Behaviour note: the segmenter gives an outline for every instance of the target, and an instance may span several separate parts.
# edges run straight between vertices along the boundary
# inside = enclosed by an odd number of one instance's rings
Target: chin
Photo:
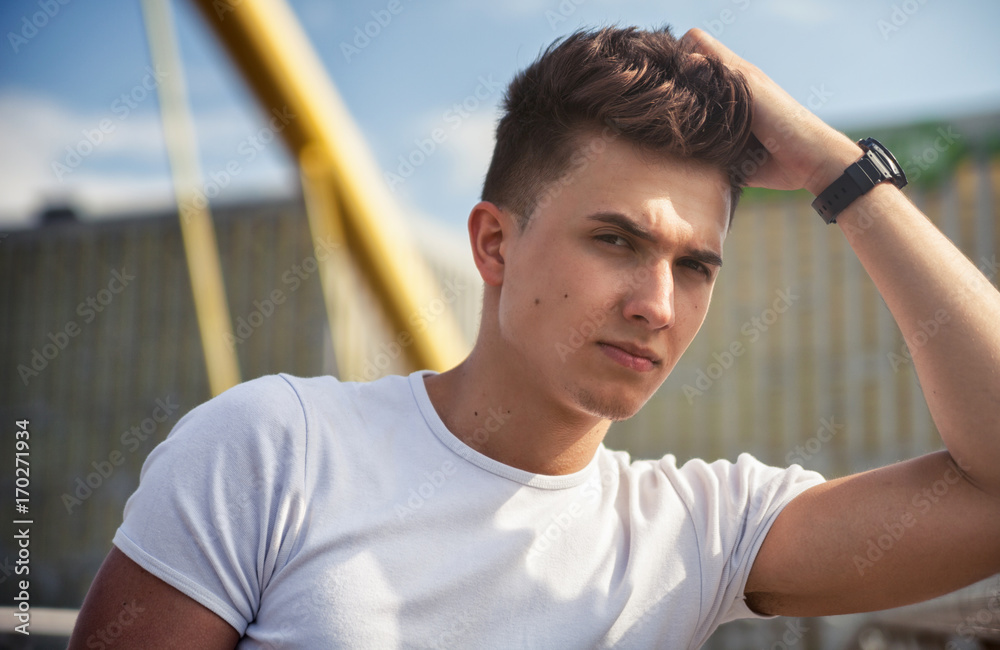
[[[613,421],[622,421],[633,417],[649,399],[650,395],[641,400],[622,391],[615,393],[608,391],[596,392],[583,387],[578,387],[574,396],[576,403],[587,412],[595,416]]]

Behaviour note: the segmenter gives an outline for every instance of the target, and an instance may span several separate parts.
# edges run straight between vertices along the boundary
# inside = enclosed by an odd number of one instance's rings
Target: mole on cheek
[[[540,299],[536,298],[535,297],[534,304],[536,305],[540,304]]]
[[[564,299],[567,298],[568,298],[568,293],[564,294]]]

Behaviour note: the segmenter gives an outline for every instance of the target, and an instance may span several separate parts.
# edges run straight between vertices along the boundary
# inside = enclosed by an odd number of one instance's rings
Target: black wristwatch
[[[815,198],[811,205],[829,225],[835,222],[837,216],[856,199],[869,191],[876,185],[890,180],[898,189],[904,187],[907,182],[903,171],[891,153],[883,145],[873,138],[858,140],[857,144],[866,152],[859,160],[848,167],[842,175]]]

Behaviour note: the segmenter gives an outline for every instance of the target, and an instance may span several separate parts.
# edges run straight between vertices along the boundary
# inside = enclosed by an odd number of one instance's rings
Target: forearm
[[[988,493],[1000,496],[1000,299],[1000,294],[962,253],[896,188],[884,182],[856,201],[837,217],[837,223],[879,290],[906,340],[929,410],[947,448],[975,484]],[[860,149],[839,148],[830,172],[819,175],[808,188],[815,193],[822,190],[832,171],[846,159],[860,157]]]
[[[969,479],[987,493],[1000,497],[1000,295],[985,278],[893,185],[884,182],[859,198],[837,217],[837,224],[874,281],[907,341],[929,410],[947,448]],[[776,189],[806,189],[815,195],[824,190],[863,154],[860,147],[810,113],[757,67],[748,63],[702,30],[692,29],[684,36],[698,54],[718,57],[745,76],[754,95],[754,134],[771,155],[747,180],[748,184]],[[932,321],[939,327],[920,327]]]

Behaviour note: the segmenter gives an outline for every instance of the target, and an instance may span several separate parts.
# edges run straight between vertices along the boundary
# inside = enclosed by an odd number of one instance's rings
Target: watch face
[[[873,138],[868,138],[858,143],[866,150],[877,166],[884,169],[887,173],[887,179],[891,179],[897,187],[901,188],[907,184],[905,174],[890,151],[879,142]]]

